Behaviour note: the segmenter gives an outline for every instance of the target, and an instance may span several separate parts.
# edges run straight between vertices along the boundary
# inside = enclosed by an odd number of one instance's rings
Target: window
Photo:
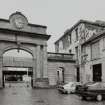
[[[71,48],[69,51],[70,55],[72,52]]]
[[[81,49],[81,62],[84,63],[86,62],[87,58],[86,50],[86,46],[82,46]]]
[[[76,37],[76,41],[78,41],[78,28],[75,29]]]
[[[84,55],[86,54],[86,46],[83,46],[81,49],[81,54]]]
[[[59,43],[56,43],[55,46],[55,52],[58,53],[59,51]]]
[[[94,59],[96,59],[100,57],[100,50],[99,45],[99,41],[94,43],[91,45],[91,57],[92,61]]]
[[[71,34],[70,32],[69,37],[69,44],[71,44],[72,43]]]
[[[78,47],[79,46],[75,47],[76,59],[78,59]]]
[[[67,49],[68,48],[70,44],[68,43],[70,43],[69,40],[68,35],[66,35],[62,38],[63,48],[63,49]]]
[[[63,50],[63,46],[64,48],[62,40],[60,41],[59,42],[59,51]]]

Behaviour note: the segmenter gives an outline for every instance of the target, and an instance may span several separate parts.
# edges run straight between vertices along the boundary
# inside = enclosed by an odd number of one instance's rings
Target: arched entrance
[[[41,87],[45,86],[43,82],[49,83],[48,82],[47,65],[47,41],[50,37],[50,35],[47,35],[46,32],[47,27],[45,26],[33,24],[28,23],[28,21],[26,17],[22,14],[19,12],[17,12],[10,15],[9,20],[4,19],[0,19],[0,87],[3,87],[4,83],[4,71],[9,67],[18,67],[22,69],[24,67],[25,69],[25,67],[29,69],[31,68],[33,72],[32,73],[32,81],[33,87]],[[7,62],[8,60],[3,59],[5,58],[4,55],[10,50],[14,50],[13,49],[18,51],[16,52],[21,52],[21,50],[23,50],[29,53],[32,57],[32,62],[30,63],[24,63],[23,65],[22,61],[21,63],[14,61],[13,62],[14,58],[10,58],[11,62]],[[14,55],[15,55],[15,53],[11,54]]]
[[[8,85],[15,82],[16,83],[25,83],[29,88],[29,86],[33,87],[33,81],[32,83],[33,77],[33,67],[32,63],[34,62],[33,56],[28,52],[21,49],[11,49],[13,50],[6,51],[3,55],[3,69],[2,74],[3,72],[2,76],[3,74],[3,87],[5,87],[5,85],[8,86],[10,86]]]
[[[64,67],[59,67],[59,69],[57,71],[57,76],[58,78],[57,83],[60,84],[64,83]]]

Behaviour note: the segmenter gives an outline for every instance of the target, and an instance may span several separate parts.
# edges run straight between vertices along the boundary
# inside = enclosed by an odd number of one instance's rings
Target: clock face
[[[23,17],[18,17],[14,19],[14,24],[15,24],[17,28],[23,28],[25,23],[24,19],[21,18]]]

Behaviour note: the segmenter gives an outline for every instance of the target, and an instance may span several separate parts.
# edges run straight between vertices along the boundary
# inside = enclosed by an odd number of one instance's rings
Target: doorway
[[[101,79],[102,73],[102,64],[97,64],[93,65],[93,80],[94,82],[98,82],[102,81],[102,77]]]
[[[78,83],[79,81],[80,83],[80,70],[78,66],[77,68],[77,79],[76,77]]]
[[[59,67],[59,69],[57,70],[57,74],[58,80],[57,78],[57,83],[60,84],[64,83],[64,67]]]

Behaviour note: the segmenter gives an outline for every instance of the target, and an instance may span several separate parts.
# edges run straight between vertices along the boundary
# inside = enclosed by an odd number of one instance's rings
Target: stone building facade
[[[78,22],[72,27],[66,31],[65,32],[63,36],[55,42],[55,53],[47,52],[47,42],[50,37],[51,36],[46,33],[47,28],[46,26],[34,24],[29,23],[27,19],[22,13],[18,12],[11,14],[8,20],[4,19],[0,19],[0,87],[4,87],[4,77],[7,72],[4,68],[9,67],[22,67],[30,69],[32,72],[31,79],[32,87],[47,87],[54,86],[60,83],[68,82],[73,81],[79,81],[83,82],[90,81],[99,81],[103,80],[104,82],[104,54],[104,33],[99,33],[105,29],[105,25],[104,23],[99,21],[94,22],[84,21],[86,20],[81,20]],[[23,50],[29,53],[32,57],[31,61],[25,59],[25,60],[18,62],[11,59],[12,60],[5,60],[4,55],[7,52],[13,49],[17,49],[17,51]],[[98,66],[99,70],[94,71]],[[99,41],[96,40],[98,37]],[[101,50],[96,50],[99,49]]]
[[[75,70],[77,78],[77,82],[78,81],[84,82],[84,77],[83,79],[84,71],[82,68],[83,64],[82,66],[82,47],[81,49],[82,44],[86,42],[88,40],[93,36],[97,36],[95,35],[101,32],[105,29],[105,23],[101,21],[98,21],[92,22],[84,20],[81,20],[79,21],[73,26],[69,29],[64,32],[64,35],[55,42],[55,50],[56,52],[71,53],[75,55],[76,62],[75,66]]]
[[[85,82],[92,81],[96,81],[94,82],[101,81],[105,81],[105,69],[104,71],[105,65],[105,31],[104,31],[100,33],[95,36],[92,37],[84,43],[82,44],[82,48],[83,52],[82,53],[82,65],[81,69],[84,70],[84,74],[83,78]]]
[[[76,75],[74,69],[75,69],[74,64],[75,66],[75,62],[74,55],[73,54],[59,53],[54,53],[48,52],[48,67],[47,65],[48,69],[48,73],[49,83],[50,86],[54,86],[58,84],[65,83],[67,83],[71,81],[76,81]]]
[[[47,42],[50,37],[51,36],[46,33],[47,28],[46,26],[34,24],[29,23],[27,18],[21,13],[20,12],[16,12],[10,15],[9,19],[0,19],[0,87],[6,86],[5,85],[5,78],[7,74],[16,73],[18,73],[18,71],[11,71],[7,68],[15,67],[13,68],[26,68],[31,71],[29,71],[31,75],[31,83],[32,87],[38,88],[39,87],[43,88],[48,88],[48,87],[57,85],[58,83],[62,83],[66,82],[73,81],[75,80],[74,67],[75,61],[73,57],[73,54],[52,53],[47,53]],[[30,54],[32,59],[14,58],[8,58],[4,57],[5,53],[6,53],[11,50],[14,50],[15,48],[17,52],[21,52],[19,51],[23,50]]]

